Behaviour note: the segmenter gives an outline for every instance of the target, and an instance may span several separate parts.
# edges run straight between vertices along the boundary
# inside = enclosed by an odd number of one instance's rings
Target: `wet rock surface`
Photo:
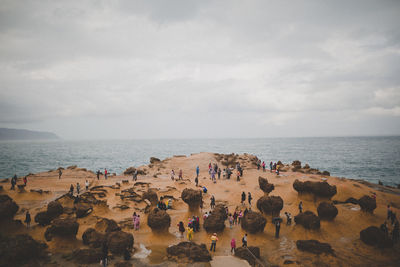
[[[211,261],[211,256],[205,244],[203,244],[199,245],[193,242],[180,242],[179,244],[175,245],[173,245],[167,248],[167,253],[168,257],[170,260],[174,260],[174,257],[181,258],[186,258],[192,261],[197,262],[207,262]]]
[[[294,220],[296,224],[302,225],[304,228],[309,229],[314,229],[312,230],[319,229],[320,227],[320,218],[310,211],[306,211],[304,212],[299,214],[295,216]]]
[[[263,232],[267,222],[267,219],[260,213],[252,211],[250,211],[242,218],[241,225],[242,228],[250,233],[255,234],[253,233]]]

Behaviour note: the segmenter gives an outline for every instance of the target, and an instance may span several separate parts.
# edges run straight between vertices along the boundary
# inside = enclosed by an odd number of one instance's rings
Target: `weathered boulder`
[[[132,234],[121,231],[116,231],[108,234],[107,241],[108,247],[110,251],[114,254],[123,254],[126,249],[130,250],[133,246],[134,242],[134,238]]]
[[[159,208],[154,208],[148,215],[147,219],[147,223],[149,227],[153,230],[158,231],[168,231],[169,226],[170,228],[171,220],[170,216],[165,210],[157,209]]]
[[[262,196],[257,202],[257,208],[263,213],[269,214],[277,216],[279,215],[280,211],[283,207],[283,201],[281,197],[279,196]]]
[[[260,176],[258,179],[260,189],[266,193],[268,194],[272,191],[274,190],[274,185],[269,183],[267,179]]]
[[[393,246],[393,241],[387,237],[383,231],[382,230],[375,226],[370,226],[360,232],[360,238],[364,243],[368,245],[373,246],[380,248],[388,248]]]
[[[102,233],[108,233],[121,230],[121,229],[115,221],[111,219],[103,218],[101,218],[96,222],[95,229],[98,231]]]
[[[101,233],[100,233],[93,228],[88,228],[82,235],[83,244],[88,245],[94,248],[100,248],[102,245],[106,240],[106,235]]]
[[[320,218],[320,219],[327,220],[332,220],[336,217],[338,213],[338,208],[337,210],[336,206],[331,203],[325,202],[321,202],[318,206],[317,211]]]
[[[251,247],[243,248],[245,247],[240,247],[236,248],[235,252],[235,256],[245,260],[252,266],[255,266],[256,262],[256,260],[254,257],[254,256],[259,259],[260,259],[260,249],[259,247],[249,246]]]
[[[252,211],[250,211],[242,218],[241,225],[242,228],[250,233],[255,234],[253,233],[263,232],[267,222],[266,218],[260,213]]]
[[[63,207],[60,202],[56,200],[57,201],[51,201],[47,206],[47,213],[50,217],[55,218],[62,214],[63,212]]]
[[[156,205],[158,202],[158,198],[157,193],[153,190],[149,189],[147,192],[143,193],[142,198],[143,200],[148,199],[151,203],[152,205]]]
[[[3,220],[5,220],[12,219],[18,210],[19,208],[19,206],[14,202],[12,198],[11,198],[7,195],[0,195],[0,221]]]
[[[201,190],[197,190],[186,188],[182,191],[181,197],[183,201],[189,205],[189,208],[194,209],[199,207],[202,201],[202,192]]]
[[[75,204],[74,205],[75,213],[77,218],[81,218],[86,216],[90,214],[93,210],[93,207],[87,203],[83,203],[79,202]]]
[[[72,256],[73,260],[78,263],[83,264],[88,264],[99,263],[102,258],[102,253],[101,249],[90,248],[88,249],[78,249],[73,251]]]
[[[167,248],[167,252],[168,258],[172,259],[175,257],[183,258],[185,257],[192,261],[197,262],[207,262],[211,261],[211,256],[208,250],[207,249],[205,244],[203,244],[199,245],[193,242],[180,242],[179,244],[170,246]]]
[[[297,248],[302,251],[306,251],[315,254],[319,254],[323,253],[330,254],[334,255],[334,251],[329,243],[322,243],[316,240],[297,240],[296,243]]]
[[[302,213],[301,213],[296,216],[295,215],[294,221],[298,224],[302,225],[304,228],[309,229],[319,229],[320,227],[320,218],[310,211],[306,211]]]
[[[46,250],[47,246],[45,243],[39,242],[35,240],[30,236],[26,234],[23,234],[10,237],[0,235],[0,266],[23,266],[29,262],[38,260],[46,257],[47,255]],[[29,264],[25,266],[36,266],[36,264]]]
[[[47,213],[47,211],[44,211],[37,213],[34,218],[34,221],[40,225],[43,226],[49,225],[54,218]]]
[[[45,236],[45,237],[47,241],[51,241],[53,236],[57,236],[71,238],[75,238],[78,231],[79,225],[76,220],[77,219],[70,218],[60,219],[62,218],[57,218],[52,221],[52,225],[46,229]]]
[[[150,159],[150,163],[153,164],[161,162],[160,161],[160,159],[155,157],[151,157]]]
[[[223,204],[218,204],[211,213],[204,221],[203,225],[204,229],[208,232],[221,232],[224,230],[225,226],[225,221],[227,218],[226,208]]]
[[[332,186],[327,183],[326,181],[320,182],[313,182],[311,181],[301,182],[297,178],[293,184],[293,188],[299,193],[310,193],[315,195],[316,196],[324,198],[330,198],[337,193],[337,191],[336,186]]]
[[[373,198],[369,196],[365,195],[358,200],[359,207],[360,205],[361,210],[371,213],[373,213],[374,209],[376,209],[377,205],[376,204],[376,199]]]

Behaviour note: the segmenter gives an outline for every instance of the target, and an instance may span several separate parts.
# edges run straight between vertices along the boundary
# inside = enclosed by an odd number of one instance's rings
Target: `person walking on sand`
[[[278,219],[275,224],[275,238],[279,238],[280,226],[280,222]]]
[[[27,176],[24,176],[23,180],[25,187],[27,184]]]
[[[215,232],[211,237],[211,244],[210,251],[211,251],[215,252],[216,246],[216,244],[218,240],[217,234]]]
[[[62,172],[61,168],[58,169],[59,179],[61,179],[62,173]]]
[[[221,174],[221,170],[219,167],[217,172],[218,176],[218,180],[220,180]]]
[[[89,188],[89,183],[87,179],[85,182],[85,187],[87,192]]]
[[[215,205],[215,198],[213,194],[210,199],[210,205],[211,209],[214,209]]]
[[[182,221],[181,220],[177,226],[178,226],[178,229],[180,233],[180,237],[183,238],[183,235],[185,231],[184,225]]]
[[[239,224],[237,222],[238,214],[236,210],[235,209],[233,216],[234,224]]]
[[[298,207],[299,208],[299,212],[302,213],[303,209],[303,204],[301,200]]]
[[[212,169],[211,172],[211,178],[214,183],[216,183],[215,175],[216,173],[214,169]]]
[[[266,165],[264,161],[263,160],[262,165],[263,172],[265,172],[266,168]]]
[[[192,228],[188,226],[187,229],[187,238],[190,242],[193,238],[193,228]]]
[[[241,197],[241,203],[243,206],[246,199],[246,195],[244,191],[243,190]]]
[[[242,239],[242,247],[247,247],[247,234],[246,232]]]
[[[27,210],[26,215],[25,222],[27,226],[27,228],[30,228],[31,216],[29,212],[29,210]]]
[[[285,214],[287,218],[287,225],[291,225],[292,217],[291,219],[291,214],[287,212],[285,212]]]
[[[196,168],[196,178],[200,177],[199,176],[200,169],[198,165]]]
[[[240,209],[238,216],[238,224],[241,224],[241,222],[243,215],[242,211]]]
[[[230,229],[232,229],[234,221],[232,214],[229,214],[229,221]]]
[[[231,253],[234,254],[235,252],[236,246],[236,242],[235,238],[232,238],[231,243]]]
[[[182,180],[183,178],[183,173],[182,169],[180,169],[179,174],[179,180]]]
[[[270,171],[272,174],[273,165],[272,160],[270,163]]]
[[[248,192],[248,200],[249,206],[251,209],[251,205],[252,197],[250,192]]]
[[[106,181],[108,177],[108,172],[106,168],[105,167],[104,175]]]
[[[10,190],[15,190],[15,186],[17,178],[16,173],[13,178],[11,180],[11,186]]]

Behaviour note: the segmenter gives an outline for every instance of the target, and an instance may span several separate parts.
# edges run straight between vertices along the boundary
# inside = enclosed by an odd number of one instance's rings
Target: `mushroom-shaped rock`
[[[266,193],[268,194],[272,191],[274,190],[274,185],[269,183],[267,179],[260,176],[258,179],[260,189]]]
[[[298,240],[296,243],[297,248],[302,251],[306,251],[315,254],[319,254],[323,253],[330,254],[334,255],[334,252],[330,244],[326,243],[322,243],[316,240]]]
[[[242,218],[241,225],[242,228],[250,233],[255,234],[253,233],[263,232],[267,221],[261,213],[250,211]]]
[[[147,192],[143,193],[142,199],[144,200],[146,199],[150,201],[152,205],[156,205],[158,201],[158,197],[156,192],[153,190],[149,189]]]
[[[157,209],[159,208],[154,208],[148,215],[147,222],[148,226],[153,230],[160,231],[168,231],[169,226],[170,228],[171,220],[170,216],[165,210]]]
[[[48,227],[45,233],[45,237],[47,241],[51,241],[53,236],[67,237],[71,238],[75,238],[78,231],[79,225],[76,220],[77,219],[70,218],[60,219],[62,218],[58,218],[53,220],[52,225]]]
[[[235,249],[235,256],[245,260],[252,266],[255,266],[256,262],[256,260],[254,257],[254,256],[259,259],[260,257],[260,248],[258,247],[251,246],[246,248],[242,247],[237,247],[239,248]]]
[[[388,238],[382,230],[375,226],[370,226],[360,232],[360,238],[365,244],[381,248],[388,248],[393,246],[393,241]]]
[[[103,233],[108,233],[121,230],[121,229],[118,225],[114,220],[105,218],[100,218],[102,219],[98,220],[95,226],[95,229],[100,232]]]
[[[324,198],[330,198],[336,194],[337,192],[336,186],[332,186],[327,183],[326,181],[320,182],[312,182],[310,181],[302,182],[297,179],[296,179],[293,184],[293,188],[299,193],[310,193],[315,195],[316,196]]]
[[[93,228],[88,228],[82,235],[83,244],[88,245],[94,248],[98,248],[102,246],[102,245],[106,240],[106,235],[98,232]]]
[[[202,201],[202,191],[200,190],[196,190],[187,188],[182,191],[181,197],[184,202],[188,204],[190,209],[195,209],[199,207]]]
[[[227,218],[226,209],[224,205],[218,204],[211,213],[204,221],[203,228],[208,232],[221,232],[224,230],[225,226],[225,221]]]
[[[7,195],[0,195],[0,220],[12,219],[16,213],[18,211],[19,207],[13,200],[12,198],[11,198]]]
[[[130,250],[131,249],[132,249],[134,243],[134,239],[132,234],[121,231],[114,231],[116,232],[112,232],[108,235],[107,240],[108,247],[111,252],[115,254],[123,254],[126,249]]]
[[[86,203],[83,203],[79,202],[81,203],[76,203],[74,206],[75,211],[76,215],[77,218],[81,218],[86,216],[90,214],[93,210],[93,207],[90,205]]]
[[[102,258],[102,253],[101,249],[90,248],[88,249],[78,249],[73,251],[72,256],[73,260],[78,263],[83,264],[89,264],[98,263]]]
[[[317,209],[318,215],[321,218],[319,219],[328,220],[332,220],[336,217],[338,213],[338,208],[337,210],[336,206],[331,203],[325,202],[321,202],[318,207]]]
[[[283,207],[283,201],[281,197],[279,196],[262,196],[257,202],[257,208],[263,213],[269,214],[273,215],[278,216],[280,212]]]
[[[304,228],[309,229],[319,229],[320,227],[320,218],[310,211],[306,211],[303,213],[301,213],[296,216],[295,215],[294,221],[298,224],[302,225]]]
[[[30,265],[25,265],[26,262],[46,257],[47,253],[46,252],[47,245],[45,243],[39,242],[35,240],[30,236],[26,234],[22,234],[10,237],[4,235],[0,235],[0,266],[32,266]]]
[[[43,211],[36,214],[34,219],[36,223],[37,223],[42,226],[44,226],[49,225],[54,218],[50,215],[46,212],[48,211]]]
[[[51,201],[47,206],[47,213],[50,217],[55,218],[62,214],[63,212],[63,207],[59,201]]]
[[[211,261],[211,256],[209,252],[204,244],[199,245],[193,242],[180,242],[179,244],[170,246],[167,249],[167,254],[170,259],[174,259],[174,257],[183,258],[185,257],[192,261],[197,262],[207,262]]]
[[[376,204],[376,199],[372,198],[372,197],[365,195],[358,200],[359,207],[360,205],[361,210],[368,212],[373,213],[374,209],[376,209],[377,205]]]

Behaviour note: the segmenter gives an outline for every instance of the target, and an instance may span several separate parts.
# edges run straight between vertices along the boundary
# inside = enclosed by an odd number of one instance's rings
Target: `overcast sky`
[[[378,135],[400,135],[400,1],[207,1],[174,0],[144,1],[6,1],[0,0],[0,127],[50,131],[66,139],[111,138],[195,138]]]

